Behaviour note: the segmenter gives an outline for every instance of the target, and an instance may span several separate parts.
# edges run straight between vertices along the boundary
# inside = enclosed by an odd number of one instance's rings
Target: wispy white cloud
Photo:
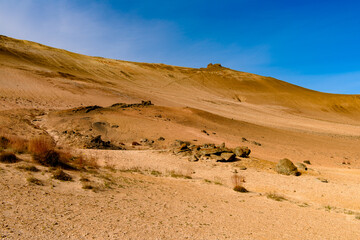
[[[131,58],[135,58],[147,49],[155,49],[163,45],[169,32],[172,27],[170,22],[151,20],[146,21],[136,16],[130,16],[125,14],[112,12],[103,5],[94,3],[79,7],[71,1],[54,1],[36,0],[38,1],[24,0],[12,1],[0,0],[0,33],[12,37],[30,40],[65,49],[86,54],[125,59]]]
[[[76,5],[77,1],[65,0],[61,1],[33,0],[19,0],[15,1],[5,0],[0,0],[0,33],[12,37],[30,40],[56,47],[85,54],[135,61],[160,62],[176,65],[186,66],[201,67],[210,62],[220,62],[227,66],[249,71],[267,63],[269,59],[269,54],[266,47],[261,46],[244,49],[235,43],[227,46],[205,39],[195,40],[188,36],[184,36],[175,23],[164,20],[152,19],[144,19],[136,15],[112,10],[107,5],[92,1],[85,5]]]

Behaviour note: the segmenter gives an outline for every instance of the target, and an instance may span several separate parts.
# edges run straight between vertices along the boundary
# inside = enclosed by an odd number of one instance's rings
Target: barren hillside
[[[356,239],[360,238],[360,213],[358,188],[360,172],[360,95],[341,95],[316,92],[269,77],[232,70],[217,64],[210,64],[199,69],[148,63],[137,63],[82,55],[32,42],[0,36],[0,193],[0,237],[6,239],[90,239]],[[296,164],[296,175],[279,175],[277,162],[286,157]],[[40,154],[32,149],[35,141],[45,141],[47,148]],[[54,176],[61,169],[73,179],[66,182]],[[234,176],[238,176],[238,185],[244,186],[248,192],[234,192]]]

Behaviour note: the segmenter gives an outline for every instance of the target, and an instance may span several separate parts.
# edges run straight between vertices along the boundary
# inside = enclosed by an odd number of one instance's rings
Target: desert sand
[[[0,163],[0,236],[4,239],[360,239],[360,95],[344,95],[321,93],[290,84],[273,78],[237,71],[218,65],[211,65],[198,69],[148,63],[140,63],[87,56],[45,46],[37,43],[0,36],[0,136],[19,137],[29,140],[42,136],[52,139],[58,148],[97,162],[99,166],[90,171],[63,170],[74,178],[69,183],[51,178],[54,169],[38,164],[29,152],[15,153],[21,161],[14,163]],[[210,158],[203,158],[195,162],[189,161],[189,155],[176,153],[175,140],[188,141],[190,145],[223,144],[230,149],[241,145],[252,150],[248,158],[238,157],[234,162],[217,162]],[[275,170],[277,162],[286,157],[296,164],[308,161],[307,170],[299,168],[300,176],[278,174]],[[89,142],[100,134],[102,139],[120,147],[116,150],[88,149]],[[233,191],[233,174],[242,175],[247,193]],[[151,101],[151,105],[137,105],[125,106],[117,103],[135,104],[143,101]],[[41,171],[33,172],[24,170],[24,166],[35,166]],[[31,182],[30,177],[41,181],[40,186]],[[91,185],[92,189],[83,188]]]

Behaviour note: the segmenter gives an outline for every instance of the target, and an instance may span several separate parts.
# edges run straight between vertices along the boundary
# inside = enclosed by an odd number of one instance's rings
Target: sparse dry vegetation
[[[237,174],[234,174],[231,178],[233,185],[233,190],[238,192],[242,192],[244,193],[249,191],[243,186],[244,181],[245,183],[245,179],[244,177]]]
[[[72,179],[71,175],[70,175],[66,173],[60,169],[56,170],[53,174],[53,178],[58,180],[65,181],[72,181]]]
[[[29,183],[37,185],[42,186],[44,185],[42,181],[34,177],[28,177],[27,180]]]
[[[171,171],[170,172],[170,176],[174,178],[182,178],[187,179],[191,179],[193,178],[189,175],[184,175],[183,173],[173,170]]]
[[[269,199],[271,199],[277,201],[285,201],[286,199],[285,197],[274,192],[268,192],[270,193],[266,193],[266,197]]]
[[[28,150],[32,153],[36,155],[41,155],[46,153],[54,149],[55,145],[48,137],[38,137],[30,140],[28,146]]]
[[[19,166],[17,167],[18,169],[27,171],[32,172],[38,172],[40,171],[37,167],[32,165],[31,166],[25,165],[27,166]]]
[[[9,146],[10,144],[11,149],[17,153],[24,153],[28,151],[28,141],[26,139],[19,137],[15,136],[11,136],[10,138],[9,136],[10,142]]]

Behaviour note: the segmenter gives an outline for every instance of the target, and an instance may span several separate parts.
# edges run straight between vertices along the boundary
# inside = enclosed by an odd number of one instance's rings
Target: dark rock
[[[142,101],[141,105],[142,104],[144,106],[148,106],[153,105],[151,101],[150,100],[148,101]]]
[[[311,162],[309,160],[305,160],[304,162],[303,160],[303,163],[311,165]]]
[[[255,141],[252,141],[252,145],[253,144],[257,146],[262,146],[262,144]]]
[[[111,128],[119,128],[119,125],[112,125]]]
[[[160,137],[159,136],[158,141],[164,141],[166,139],[164,137]]]
[[[89,106],[77,108],[72,111],[75,112],[79,112],[84,111],[82,112],[88,113],[97,109],[101,109],[102,107],[95,105],[93,106]]]
[[[116,103],[110,106],[113,108],[123,108],[121,109],[127,108],[140,107],[149,106],[153,105],[151,101],[143,101],[140,103],[131,104],[121,103]]]
[[[248,142],[248,140],[246,138],[242,137],[242,142]]]
[[[299,173],[297,168],[290,160],[285,158],[286,159],[281,159],[276,166],[275,171],[280,174],[287,175],[293,175],[298,176],[301,174]]]
[[[134,146],[141,146],[141,144],[135,141],[134,142],[133,141],[131,145]]]
[[[92,149],[99,149],[116,150],[120,150],[125,149],[122,147],[114,145],[109,141],[104,141],[101,139],[101,135],[98,135],[98,136],[92,139],[89,143],[85,145],[85,148]]]
[[[201,130],[201,132],[209,136],[209,133],[205,130]]]
[[[16,156],[16,155],[12,153],[8,153],[4,152],[5,153],[1,153],[0,156],[0,162],[5,163],[15,163],[19,161],[19,160]]]

